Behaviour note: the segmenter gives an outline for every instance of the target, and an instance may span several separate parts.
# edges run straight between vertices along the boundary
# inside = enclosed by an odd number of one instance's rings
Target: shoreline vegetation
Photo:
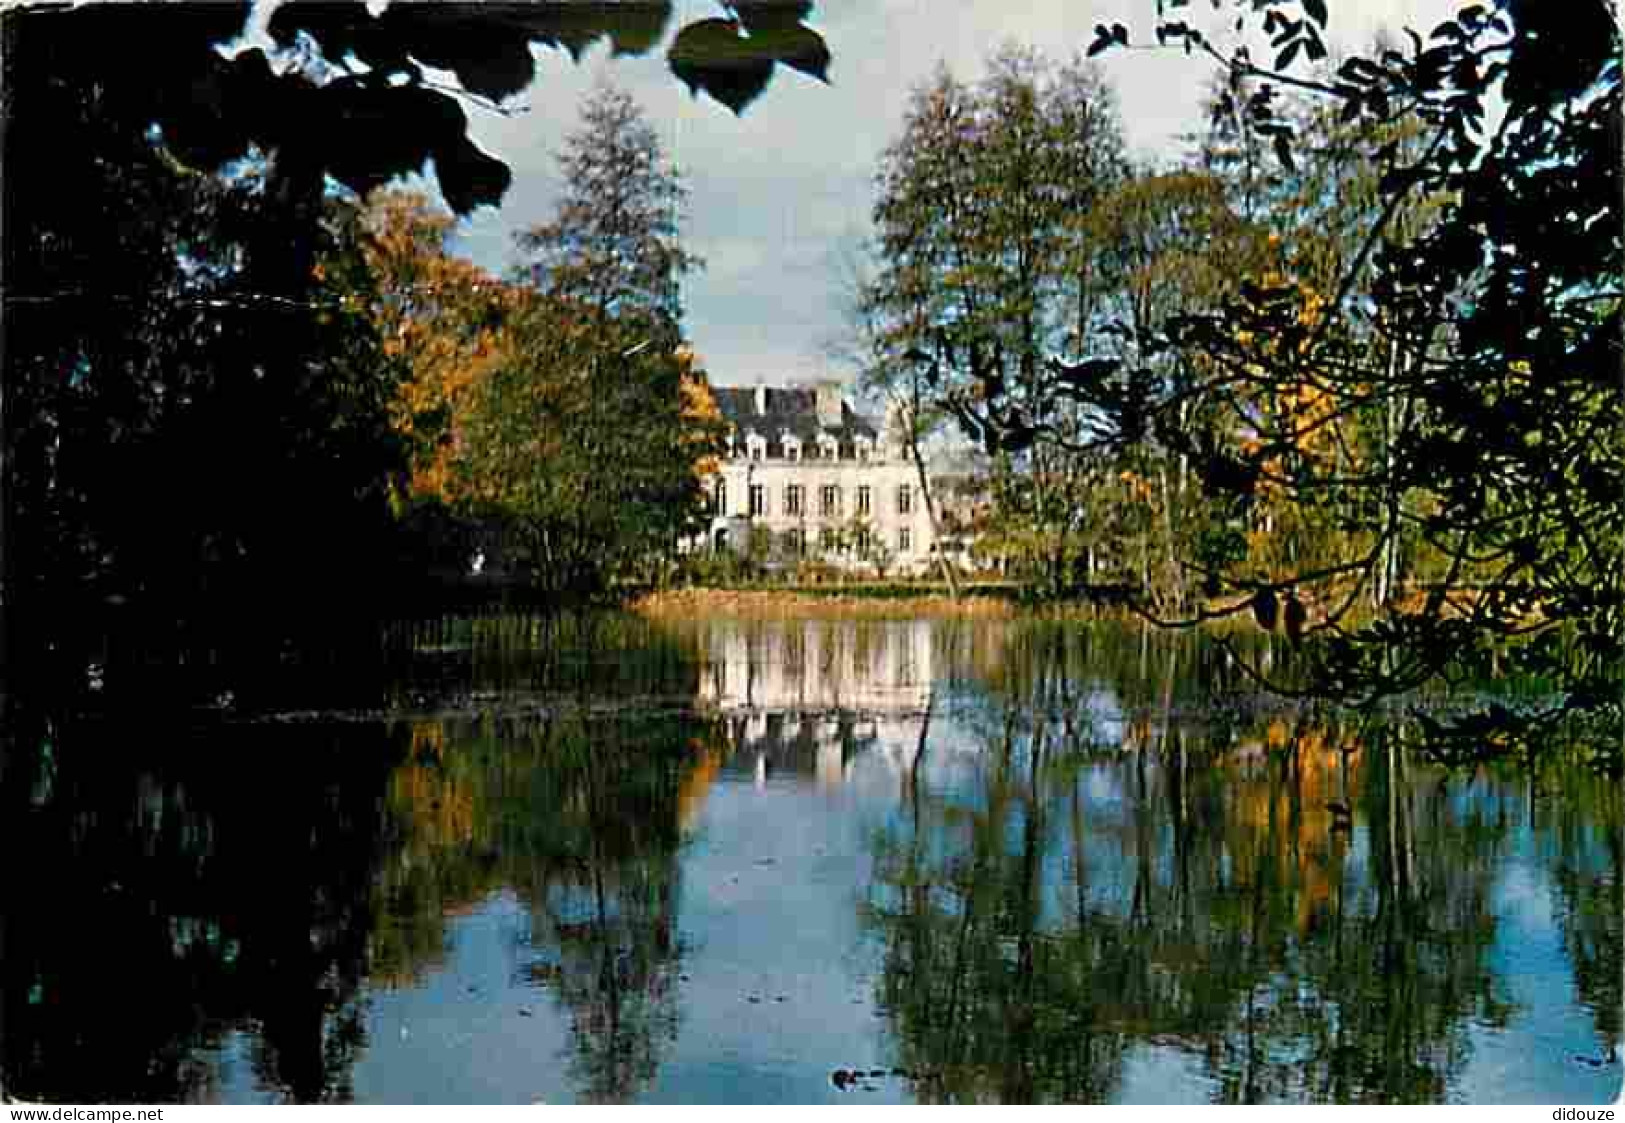
[[[876,585],[870,586],[791,587],[772,589],[745,589],[721,587],[685,587],[651,591],[634,598],[627,607],[638,614],[658,619],[693,617],[881,618],[952,617],[1004,618],[1015,616],[1020,607],[1008,589],[968,594],[955,599],[944,588]]]
[[[1020,585],[963,585],[956,599],[943,584],[878,583],[857,585],[793,586],[774,588],[689,587],[649,591],[634,598],[627,605],[633,612],[655,618],[710,616],[732,617],[843,618],[888,619],[932,617],[1012,618],[1027,614],[1122,613],[1121,607],[1086,601],[1036,603],[1026,600]]]
[[[750,617],[888,619],[923,617],[944,618],[1097,620],[1112,619],[1151,622],[1129,607],[1133,591],[1116,585],[1074,590],[1069,596],[1048,596],[1020,582],[962,582],[957,598],[945,583],[931,581],[909,582],[881,582],[762,586],[712,585],[677,586],[645,590],[618,601],[620,607],[650,618],[663,619],[703,616]],[[1208,619],[1160,625],[1165,630],[1198,630],[1223,633],[1238,629],[1263,633],[1275,630],[1258,625],[1247,597],[1215,598],[1201,606]],[[1317,619],[1324,614],[1325,606],[1316,602],[1311,612]],[[1418,603],[1422,593],[1410,589],[1405,598]]]

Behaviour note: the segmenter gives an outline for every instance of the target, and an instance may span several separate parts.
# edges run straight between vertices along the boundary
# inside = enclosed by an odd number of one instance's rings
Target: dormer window
[[[766,457],[767,449],[767,442],[765,437],[753,432],[747,435],[746,440],[747,455],[751,461],[761,461]]]
[[[874,448],[873,441],[866,437],[857,437],[854,446],[857,459],[861,462],[868,462],[872,457]]]
[[[801,457],[801,441],[795,436],[787,431],[782,436],[781,440],[785,459],[792,462],[800,461]]]
[[[820,458],[832,460],[838,459],[839,453],[839,447],[836,438],[830,434],[826,433],[820,435],[818,442]]]

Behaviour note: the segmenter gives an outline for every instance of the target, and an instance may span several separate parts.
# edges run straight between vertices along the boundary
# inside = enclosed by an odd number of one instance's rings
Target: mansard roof
[[[871,420],[855,410],[842,398],[842,425],[828,430],[818,423],[817,392],[814,388],[767,387],[767,412],[757,412],[755,386],[742,387],[713,387],[713,393],[722,416],[741,434],[752,431],[776,443],[786,430],[804,443],[815,443],[820,433],[828,432],[844,445],[861,438],[878,441],[878,429]]]

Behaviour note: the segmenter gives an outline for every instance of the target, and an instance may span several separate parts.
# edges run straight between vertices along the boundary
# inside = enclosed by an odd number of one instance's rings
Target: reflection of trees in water
[[[970,680],[975,687],[1019,709],[1033,700],[1036,680],[1063,674],[1069,698],[1093,686],[1106,687],[1126,712],[1199,712],[1208,720],[1228,714],[1234,703],[1254,700],[1260,691],[1225,651],[1195,631],[1160,631],[1147,625],[1100,624],[1084,627],[1072,622],[1036,620],[1006,627],[994,640],[970,643]],[[1288,655],[1272,635],[1243,633],[1231,638],[1237,649],[1262,666],[1289,676]]]
[[[375,961],[389,977],[408,980],[438,963],[445,943],[444,920],[503,886],[515,891],[531,911],[529,981],[553,994],[570,1016],[574,1073],[583,1099],[627,1100],[654,1077],[662,1047],[675,1033],[678,1019],[674,981],[680,956],[676,915],[682,804],[697,798],[689,781],[716,764],[699,746],[708,729],[685,717],[660,714],[592,714],[570,707],[553,716],[471,724],[424,723],[414,730],[415,758],[391,778],[391,810],[402,841],[398,859],[382,871],[379,910],[392,918],[390,939],[375,944]]]
[[[540,955],[531,968],[532,977],[550,988],[571,1016],[572,1068],[581,1098],[591,1102],[625,1102],[653,1081],[663,1048],[675,1038],[679,1020],[675,982],[679,958],[675,918],[676,867],[673,861],[644,860],[606,869],[598,863],[546,886],[532,906],[532,943]]]
[[[214,1096],[219,1075],[209,1054],[240,1029],[254,1029],[253,1067],[264,1088],[298,1101],[347,1100],[351,1064],[365,1045],[359,992],[372,922],[368,890],[382,853],[378,790],[399,749],[377,728],[212,725],[198,730],[82,721],[51,726],[48,744],[6,747],[43,763],[24,787],[22,769],[9,771],[2,786],[9,854],[32,854],[30,861],[8,862],[8,892],[0,910],[5,953],[0,965],[0,1059],[9,1089],[26,1098],[73,1102],[169,1102]]]
[[[1101,1099],[1115,1082],[1122,1058],[1123,1032],[1101,1016],[1089,978],[1106,949],[1084,941],[1062,940],[1043,915],[1043,872],[1054,856],[1048,806],[1032,797],[1032,783],[1045,755],[1041,748],[1019,761],[1012,729],[993,749],[977,806],[956,806],[923,794],[919,782],[911,786],[912,822],[882,843],[876,857],[877,893],[865,912],[887,940],[880,999],[894,1019],[903,1065],[914,1074],[922,1098],[967,1102]]]
[[[1594,774],[1580,776],[1554,767],[1542,781],[1562,795],[1540,801],[1535,812],[1543,858],[1549,865],[1555,891],[1554,910],[1574,970],[1577,996],[1592,1012],[1601,1056],[1617,1058],[1621,1044],[1621,1016],[1625,1008],[1623,951],[1625,943],[1625,840],[1622,836],[1622,808],[1618,784]]]
[[[594,715],[583,706],[556,707],[559,717],[396,727],[360,722],[233,723],[170,712],[140,721],[11,721],[0,760],[0,818],[8,853],[33,856],[7,865],[7,894],[0,906],[0,1069],[7,1091],[25,1098],[74,1102],[173,1102],[218,1096],[221,1051],[240,1037],[262,1090],[290,1101],[345,1101],[351,1096],[351,1068],[365,1049],[366,985],[407,985],[445,960],[449,919],[508,885],[533,907],[538,960],[561,968],[547,983],[572,1013],[584,1095],[624,1098],[652,1074],[660,1043],[674,1027],[675,902],[680,792],[693,804],[699,725],[667,714]]]
[[[1502,1025],[1511,1013],[1491,966],[1494,875],[1518,819],[1518,800],[1497,790],[1471,791],[1408,763],[1396,730],[1367,732],[1316,714],[1252,718],[1237,714],[1199,728],[1163,720],[1125,721],[1116,744],[1106,737],[1083,685],[1112,674],[1110,665],[1075,674],[1077,653],[1051,636],[1031,649],[1034,658],[996,681],[969,725],[981,748],[974,773],[933,789],[926,770],[894,823],[876,839],[876,879],[865,915],[886,946],[881,996],[893,1019],[901,1058],[926,1098],[953,1100],[1104,1100],[1118,1092],[1128,1049],[1149,1044],[1179,1048],[1200,1059],[1218,1100],[1438,1100],[1467,1061],[1470,1024]],[[1159,700],[1134,659],[1122,665],[1150,701],[1179,698],[1177,647],[1160,651],[1168,681]]]
[[[679,953],[676,915],[679,831],[678,799],[684,774],[698,762],[692,744],[698,729],[691,719],[620,717],[557,726],[545,754],[546,767],[530,776],[528,871],[516,871],[515,885],[531,907],[535,978],[546,983],[572,1017],[573,1072],[582,1098],[600,1102],[626,1100],[653,1080],[662,1048],[675,1037],[678,1018],[675,983]]]
[[[1361,744],[1325,736],[1321,728],[1304,728],[1266,764],[1263,778],[1238,782],[1230,807],[1243,813],[1265,784],[1272,806],[1264,823],[1237,813],[1214,858],[1251,852],[1232,881],[1215,881],[1214,889],[1233,892],[1229,907],[1214,918],[1247,936],[1235,963],[1246,986],[1243,1002],[1206,1041],[1220,1099],[1247,1101],[1263,1098],[1425,1102],[1440,1100],[1468,1060],[1470,1024],[1504,1025],[1511,1012],[1489,959],[1496,925],[1492,892],[1511,824],[1495,798],[1455,802],[1438,774],[1417,775],[1392,729],[1377,731]],[[1317,853],[1313,844],[1336,825],[1314,820],[1328,800],[1312,766],[1331,739],[1362,758],[1348,784],[1360,834],[1345,846]]]

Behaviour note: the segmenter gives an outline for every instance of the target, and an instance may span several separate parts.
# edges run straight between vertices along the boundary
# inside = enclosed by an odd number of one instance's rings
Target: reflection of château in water
[[[702,658],[699,698],[723,716],[734,762],[754,768],[759,782],[775,771],[814,776],[821,786],[863,779],[857,773],[898,776],[912,765],[924,723],[934,669],[931,627],[927,621],[794,621],[712,622],[700,631]]]

